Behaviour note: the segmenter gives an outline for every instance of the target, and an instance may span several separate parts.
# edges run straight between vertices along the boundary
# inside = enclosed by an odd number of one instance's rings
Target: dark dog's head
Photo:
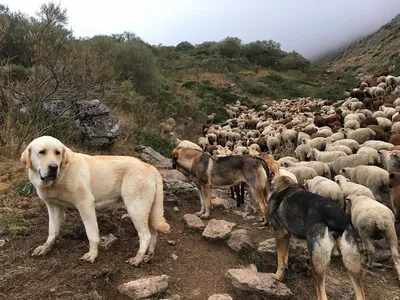
[[[291,178],[287,176],[279,176],[272,180],[271,185],[271,190],[267,199],[267,203],[276,193],[278,193],[285,189],[289,186],[293,185],[297,185],[297,184],[294,179]]]

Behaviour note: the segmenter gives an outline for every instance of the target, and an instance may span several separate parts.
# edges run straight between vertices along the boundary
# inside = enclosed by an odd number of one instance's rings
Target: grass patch
[[[171,158],[172,150],[173,152],[174,147],[173,143],[169,140],[160,136],[160,135],[156,134],[156,133],[137,128],[137,129],[134,130],[134,135],[136,142],[137,145],[141,145],[148,146],[152,148],[164,156],[168,158]]]
[[[172,283],[168,283],[168,285],[166,289],[161,290],[156,293],[153,299],[164,299],[169,297],[173,295],[174,295],[175,288],[174,287]]]
[[[22,196],[26,197],[34,195],[35,191],[35,187],[33,185],[30,181],[27,175],[22,180],[17,183],[15,187],[15,191],[18,196]]]

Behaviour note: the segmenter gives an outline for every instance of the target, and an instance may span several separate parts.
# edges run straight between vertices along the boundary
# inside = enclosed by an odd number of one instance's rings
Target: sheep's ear
[[[346,173],[345,169],[344,168],[342,169],[341,170],[342,173]]]
[[[395,174],[394,173],[390,173],[389,175],[389,179],[391,179],[395,178]]]
[[[350,182],[350,179],[346,178],[344,179],[348,182]]]

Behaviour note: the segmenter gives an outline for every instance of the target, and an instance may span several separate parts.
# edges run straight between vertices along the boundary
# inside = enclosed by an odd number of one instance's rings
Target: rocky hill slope
[[[346,71],[355,71],[361,73],[378,72],[385,68],[397,63],[400,66],[400,13],[388,23],[372,34],[356,42],[347,48],[337,53],[329,55],[322,59],[319,63],[327,64],[329,68],[335,71],[339,70]]]

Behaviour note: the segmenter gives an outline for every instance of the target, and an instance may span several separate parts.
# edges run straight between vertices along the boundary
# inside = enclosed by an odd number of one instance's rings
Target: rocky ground
[[[76,210],[66,210],[60,236],[51,252],[45,257],[30,257],[32,250],[47,238],[47,210],[36,196],[25,197],[16,195],[15,190],[24,175],[23,167],[15,161],[2,162],[0,169],[0,237],[5,243],[0,242],[0,299],[130,299],[142,296],[149,299],[233,299],[237,300],[246,299],[314,299],[315,295],[307,260],[307,252],[304,242],[292,240],[291,244],[289,269],[283,283],[275,282],[268,273],[274,272],[276,268],[276,252],[272,229],[259,226],[256,206],[247,199],[246,204],[238,209],[230,198],[228,191],[214,190],[214,206],[211,219],[203,222],[192,214],[198,210],[200,205],[197,191],[179,172],[169,169],[169,161],[147,149],[140,149],[143,159],[150,160],[159,167],[164,179],[165,201],[165,216],[172,228],[171,234],[160,234],[154,261],[136,268],[124,262],[136,253],[138,246],[138,236],[129,218],[120,219],[126,212],[120,204],[97,212],[101,236],[115,236],[117,240],[102,240],[108,249],[102,246],[97,261],[93,264],[81,262],[78,258],[89,248],[83,225]],[[379,249],[378,254],[382,259],[383,267],[366,270],[364,281],[367,299],[386,300],[400,299],[400,284],[395,279],[395,272],[388,254],[384,249]],[[334,258],[328,272],[327,289],[330,299],[352,299],[352,290],[339,258]],[[376,248],[386,248],[384,244]],[[156,291],[159,285],[162,291]]]

